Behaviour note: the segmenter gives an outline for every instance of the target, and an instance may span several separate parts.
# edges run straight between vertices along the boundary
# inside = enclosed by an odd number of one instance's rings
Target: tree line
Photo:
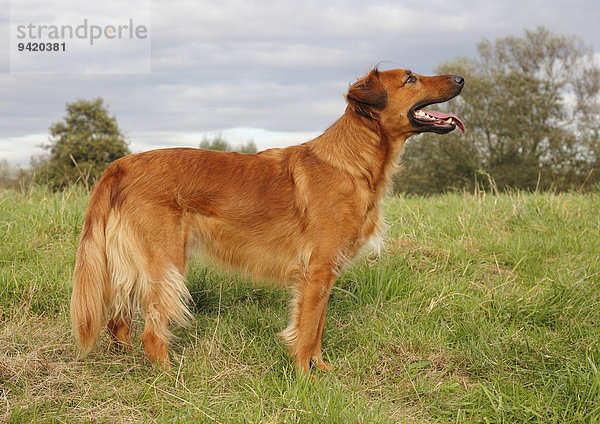
[[[467,81],[461,96],[441,107],[450,110],[464,121],[467,127],[467,134],[454,133],[441,137],[429,134],[409,139],[402,158],[403,167],[395,179],[394,187],[397,192],[426,194],[493,186],[500,190],[512,189],[531,190],[579,190],[594,187],[600,180],[600,70],[594,59],[593,49],[577,37],[557,35],[542,27],[534,31],[526,31],[523,37],[510,36],[491,42],[483,39],[477,46],[478,58],[459,58],[438,66],[437,73],[462,74]]]
[[[60,189],[73,184],[81,183],[89,187],[96,182],[110,163],[119,158],[131,153],[127,140],[118,125],[115,116],[111,116],[101,97],[91,100],[79,99],[66,105],[66,114],[62,121],[53,124],[50,128],[50,141],[42,147],[49,152],[44,155],[32,157],[31,162],[32,166],[29,173],[19,173],[24,177],[47,184],[56,189]],[[220,134],[212,138],[204,137],[199,144],[199,148],[227,151],[239,151],[243,153],[254,153],[258,150],[253,140],[235,147]],[[2,167],[0,163],[0,184],[2,184]],[[4,173],[8,175],[9,166],[4,166],[8,170]]]

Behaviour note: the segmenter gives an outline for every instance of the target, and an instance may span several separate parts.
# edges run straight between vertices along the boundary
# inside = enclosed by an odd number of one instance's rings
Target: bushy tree
[[[491,176],[500,189],[513,188],[533,190],[554,188],[561,190],[576,188],[598,179],[600,172],[592,173],[600,164],[600,108],[599,104],[600,82],[600,70],[594,61],[593,50],[577,37],[553,34],[543,27],[533,31],[526,31],[524,37],[506,37],[492,42],[485,40],[478,43],[478,59],[461,58],[440,65],[435,72],[460,74],[466,77],[466,85],[460,97],[441,108],[446,108],[461,117],[467,127],[467,134],[452,134],[445,136],[428,135],[408,142],[403,159],[405,166],[396,179],[397,191],[424,193],[443,191],[453,187],[471,188],[479,176],[485,176],[479,183],[487,183]]]
[[[200,143],[199,147],[203,149],[211,150],[224,151],[237,151],[243,153],[257,153],[257,147],[255,143],[251,140],[244,144],[238,146],[234,146],[220,134],[212,138],[204,137]]]
[[[15,188],[18,186],[18,182],[17,178],[18,170],[10,165],[6,159],[2,159],[0,162],[0,189],[5,188]]]
[[[235,150],[240,152],[243,153],[257,153],[258,149],[257,146],[253,140],[251,140],[246,143],[242,144],[237,148]]]
[[[126,140],[119,128],[115,116],[110,116],[101,97],[91,100],[79,99],[66,105],[66,114],[62,121],[51,125],[49,143],[43,147],[49,151],[48,155],[32,159],[32,165],[39,179],[57,188],[80,181],[86,184],[94,183],[110,163],[119,158],[130,153]]]

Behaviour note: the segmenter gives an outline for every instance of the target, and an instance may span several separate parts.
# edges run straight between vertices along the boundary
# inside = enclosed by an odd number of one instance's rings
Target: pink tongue
[[[449,114],[447,114],[435,111],[423,110],[428,115],[438,119],[445,120],[449,118],[450,118],[454,119],[458,126],[464,134],[465,132],[465,128],[463,123],[457,116]]]

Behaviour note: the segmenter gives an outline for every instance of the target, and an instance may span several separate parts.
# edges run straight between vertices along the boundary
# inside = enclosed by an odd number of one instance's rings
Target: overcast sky
[[[543,25],[556,33],[579,35],[599,53],[600,41],[597,19],[600,15],[600,3],[585,1],[436,1],[288,1],[254,0],[238,1],[218,0],[156,1],[151,3],[151,72],[144,74],[45,74],[10,72],[9,52],[9,5],[7,0],[0,0],[0,77],[0,158],[27,167],[31,156],[42,152],[38,145],[48,140],[48,127],[63,117],[66,103],[76,99],[102,96],[135,152],[153,148],[175,146],[198,146],[203,136],[221,132],[235,143],[253,139],[260,148],[289,145],[306,141],[322,132],[344,112],[344,93],[349,83],[381,61],[385,69],[400,67],[424,74],[432,74],[437,64],[461,56],[476,56],[476,42],[484,38],[493,39],[510,35],[522,35],[524,30]],[[30,7],[33,21],[41,23],[59,9],[67,10],[74,3],[64,0],[55,2],[39,1],[39,7]],[[111,54],[111,63],[124,63],[130,55],[115,42]],[[106,10],[92,7],[80,16],[92,20],[106,14]],[[20,0],[12,0],[12,9]]]

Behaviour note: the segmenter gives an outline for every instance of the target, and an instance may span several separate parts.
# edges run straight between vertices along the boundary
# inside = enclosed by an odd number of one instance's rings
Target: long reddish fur
[[[419,89],[404,86],[406,70],[380,72],[375,70],[351,85],[347,96],[348,106],[344,114],[322,135],[304,144],[283,149],[271,149],[255,154],[245,154],[185,148],[158,150],[126,156],[111,164],[96,185],[90,199],[76,259],[71,307],[72,322],[82,357],[94,347],[104,324],[118,344],[129,349],[131,317],[139,310],[146,318],[142,340],[149,360],[168,366],[168,325],[172,322],[184,325],[192,317],[187,306],[190,296],[185,284],[186,264],[196,251],[256,277],[288,282],[294,293],[288,327],[282,333],[301,372],[308,373],[311,360],[322,369],[328,368],[321,355],[321,340],[329,294],[339,271],[367,243],[379,234],[383,227],[380,203],[387,190],[406,137],[418,132],[406,117],[410,108],[422,100],[444,101],[456,94],[456,88],[448,76],[419,77]]]

